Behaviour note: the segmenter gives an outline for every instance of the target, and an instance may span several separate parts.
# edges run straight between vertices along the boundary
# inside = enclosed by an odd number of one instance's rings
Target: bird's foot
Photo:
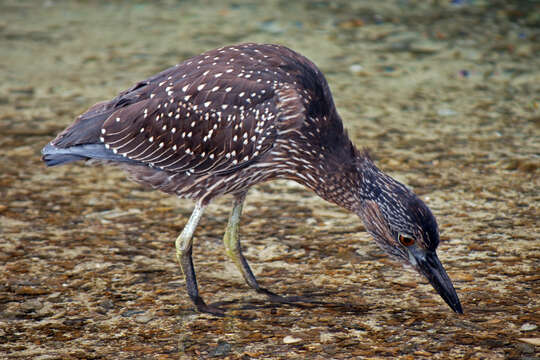
[[[219,308],[211,305],[207,305],[204,301],[200,296],[195,297],[193,300],[198,312],[210,314],[216,316],[223,317],[225,316],[225,312]]]

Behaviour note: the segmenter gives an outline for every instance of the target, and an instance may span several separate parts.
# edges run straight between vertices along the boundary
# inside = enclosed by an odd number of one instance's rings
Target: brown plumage
[[[137,84],[110,101],[96,104],[43,149],[44,161],[50,166],[83,159],[96,159],[120,164],[135,180],[168,193],[197,200],[197,207],[177,242],[177,256],[185,275],[189,293],[200,311],[220,312],[208,306],[199,297],[191,259],[192,235],[204,208],[214,197],[226,194],[234,194],[235,204],[225,236],[228,253],[238,266],[250,286],[278,301],[285,300],[259,286],[241,252],[237,232],[242,203],[248,188],[254,184],[276,178],[292,179],[312,189],[323,198],[351,210],[361,217],[379,245],[388,253],[424,274],[456,312],[461,312],[461,306],[450,281],[442,267],[434,269],[439,277],[434,280],[422,270],[428,265],[420,265],[428,256],[434,256],[439,241],[437,225],[427,206],[404,186],[379,170],[365,153],[358,151],[348,138],[334,104],[326,79],[312,62],[292,50],[278,45],[242,44],[208,51]],[[400,244],[398,240],[405,235],[415,243],[413,248]]]

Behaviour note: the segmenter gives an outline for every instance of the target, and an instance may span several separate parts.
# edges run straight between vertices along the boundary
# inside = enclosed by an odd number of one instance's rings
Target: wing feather
[[[122,104],[103,124],[101,138],[104,143],[118,153],[128,158],[162,170],[174,172],[185,170],[198,174],[212,173],[223,174],[231,173],[258,160],[273,147],[276,137],[282,134],[300,129],[306,117],[306,100],[296,83],[280,82],[280,76],[286,80],[286,69],[279,73],[279,59],[271,57],[263,62],[241,64],[250,57],[261,59],[261,55],[256,52],[239,57],[233,67],[231,58],[225,63],[221,63],[218,70],[205,59],[211,58],[218,59],[219,49],[211,53],[203,54],[140,83],[114,99],[116,105]],[[203,64],[194,68],[193,64]]]

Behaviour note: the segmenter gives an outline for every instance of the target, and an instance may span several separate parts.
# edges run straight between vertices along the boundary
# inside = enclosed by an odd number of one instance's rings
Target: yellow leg
[[[239,223],[243,205],[245,194],[244,194],[235,198],[232,211],[229,218],[223,240],[226,248],[226,253],[233,261],[242,274],[248,285],[256,291],[256,292],[267,295],[271,301],[279,303],[293,304],[299,302],[318,303],[310,299],[298,296],[287,297],[283,297],[272,292],[264,288],[260,287],[247,261],[243,255],[242,252],[239,236]]]
[[[258,283],[241,251],[241,247],[239,237],[239,222],[243,206],[244,196],[236,198],[234,202],[232,211],[229,218],[223,240],[226,248],[226,253],[233,261],[242,274],[248,285],[257,291],[260,289]]]
[[[199,295],[196,277],[192,260],[192,251],[193,235],[203,213],[205,206],[198,202],[188,221],[180,234],[175,241],[176,251],[176,256],[185,278],[188,294],[195,305],[200,312],[210,313],[216,315],[223,315],[223,312],[216,308],[207,305]]]
[[[226,253],[233,261],[242,274],[245,280],[249,286],[259,293],[267,295],[272,301],[281,302],[288,302],[288,300],[280,296],[275,294],[268,290],[260,287],[247,261],[243,255],[242,252],[239,236],[239,223],[245,195],[235,198],[232,211],[229,218],[223,240],[226,248]]]

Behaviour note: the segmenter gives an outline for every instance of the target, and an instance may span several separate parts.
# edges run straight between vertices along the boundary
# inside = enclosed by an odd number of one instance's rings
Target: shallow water
[[[435,358],[538,358],[540,352],[539,281],[540,249],[538,220],[540,132],[540,10],[531,0],[490,7],[487,2],[362,1],[234,2],[161,1],[157,2],[11,1],[0,3],[0,261],[0,355],[10,358],[233,358]],[[174,258],[174,240],[190,214],[193,203],[146,190],[128,181],[119,169],[76,165],[46,169],[40,160],[39,149],[92,104],[112,97],[132,84],[204,50],[245,41],[282,43],[310,57],[325,73],[350,136],[360,146],[370,148],[379,166],[418,192],[438,217],[443,241],[438,252],[460,295],[466,315],[455,316],[425,281],[386,258],[370,239],[357,217],[322,200],[297,184],[283,181],[261,184],[249,192],[242,223],[245,252],[262,285],[280,294],[313,296],[327,305],[292,306],[272,304],[249,290],[224,252],[221,242],[231,199],[221,199],[211,206],[196,233],[194,259],[202,295],[210,302],[219,302],[236,317],[219,318],[195,313]]]

